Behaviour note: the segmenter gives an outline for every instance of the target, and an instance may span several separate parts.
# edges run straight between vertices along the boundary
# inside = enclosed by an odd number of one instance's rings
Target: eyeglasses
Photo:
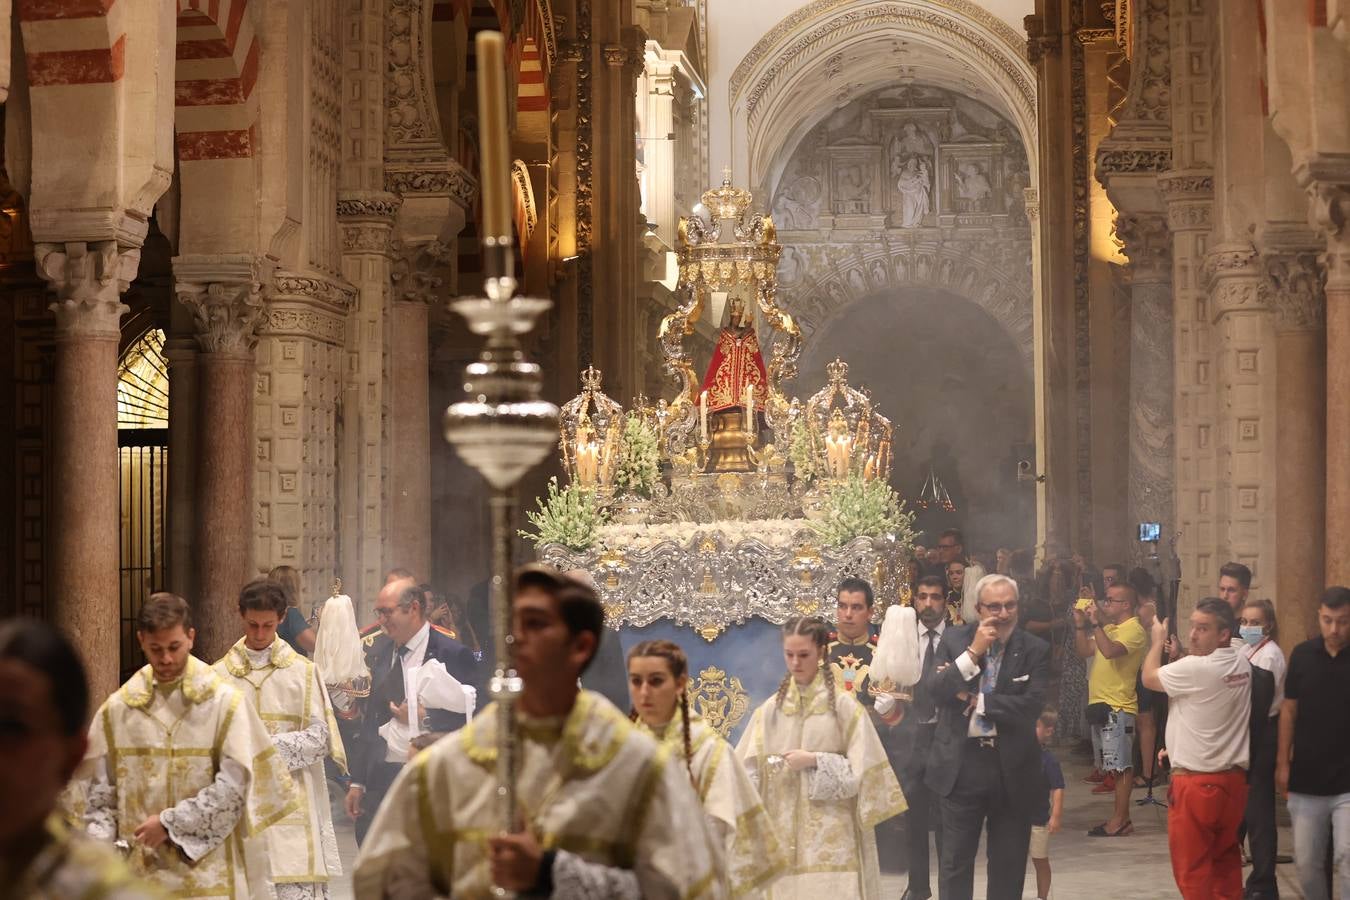
[[[936,545],[938,549],[953,549],[958,545],[954,543],[940,543]]]
[[[981,608],[990,613],[997,614],[1005,612],[1012,613],[1016,611],[1019,606],[1015,601],[1011,603],[990,603],[980,604]]]
[[[386,608],[376,607],[374,613],[377,619],[385,619],[391,617],[395,608],[391,607]]]
[[[1128,599],[1107,597],[1099,601],[1103,605],[1110,603],[1116,603],[1127,604],[1129,603]]]

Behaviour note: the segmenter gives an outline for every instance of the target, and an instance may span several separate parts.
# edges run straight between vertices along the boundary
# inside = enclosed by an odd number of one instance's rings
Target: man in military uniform
[[[870,692],[870,670],[880,629],[871,623],[874,610],[874,594],[871,585],[864,579],[849,576],[839,583],[836,593],[836,629],[830,636],[826,664],[830,667],[837,688],[850,691],[869,712],[893,769],[898,769],[895,749],[896,735],[893,729],[896,719],[888,716],[885,720],[874,708],[875,697]],[[899,816],[877,826],[877,839],[880,858],[884,861],[904,858]]]
[[[874,699],[867,690],[870,668],[879,630],[872,623],[874,596],[871,585],[863,579],[851,577],[842,580],[837,587],[836,630],[831,633],[826,664],[831,668],[837,688],[853,693],[865,707],[871,709]]]

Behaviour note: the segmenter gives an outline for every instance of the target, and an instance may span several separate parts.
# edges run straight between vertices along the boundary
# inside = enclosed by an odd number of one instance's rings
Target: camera
[[[1161,523],[1157,522],[1143,522],[1138,524],[1138,541],[1146,543],[1156,543],[1160,541],[1161,533]]]

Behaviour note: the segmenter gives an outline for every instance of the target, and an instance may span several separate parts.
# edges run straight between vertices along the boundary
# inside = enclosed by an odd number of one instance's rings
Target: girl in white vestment
[[[669,747],[677,759],[682,760],[717,837],[721,839],[728,886],[733,897],[757,896],[778,873],[785,862],[780,843],[757,792],[729,744],[699,716],[690,714],[687,689],[689,685],[687,656],[679,646],[666,640],[642,641],[629,652],[627,661],[633,721]]]
[[[788,862],[783,875],[769,890],[769,897],[843,900],[880,898],[880,874],[874,826],[906,810],[905,798],[868,714],[850,692],[837,690],[829,667],[825,665],[830,627],[820,618],[792,618],[783,628],[783,648],[788,672],[776,694],[757,708],[736,749],[787,845]]]

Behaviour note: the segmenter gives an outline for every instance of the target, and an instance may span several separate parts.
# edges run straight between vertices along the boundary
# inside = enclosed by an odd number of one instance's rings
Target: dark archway
[[[996,547],[1030,547],[1035,535],[1033,484],[1017,482],[1017,459],[1030,458],[1034,431],[1034,385],[1024,352],[1000,324],[974,301],[930,287],[881,291],[856,302],[819,328],[803,357],[795,393],[806,397],[825,382],[825,365],[838,356],[850,364],[849,383],[869,389],[882,412],[896,423],[892,484],[912,505],[932,463],[958,507],[954,513],[931,509],[919,513],[917,524],[931,540],[939,529],[956,525],[965,529],[968,550],[991,554]]]

